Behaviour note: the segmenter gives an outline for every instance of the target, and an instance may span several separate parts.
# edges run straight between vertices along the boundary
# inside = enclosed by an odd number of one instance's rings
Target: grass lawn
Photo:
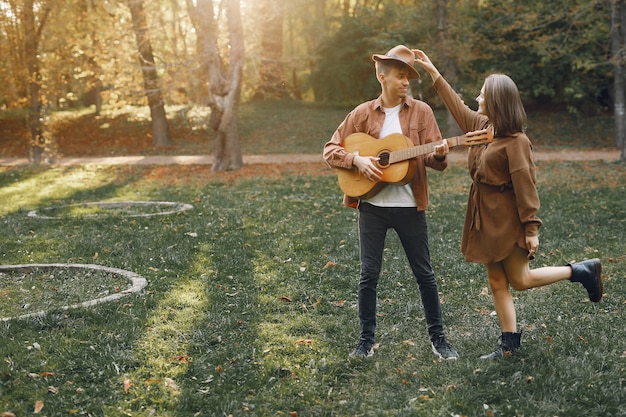
[[[96,264],[131,271],[147,278],[149,284],[142,292],[88,308],[63,310],[56,294],[66,288],[56,275],[14,276],[0,288],[0,317],[48,304],[47,316],[0,321],[0,412],[3,416],[39,414],[49,416],[446,416],[626,416],[626,326],[626,166],[622,163],[588,162],[543,162],[539,164],[542,228],[540,252],[533,266],[556,265],[592,257],[602,258],[605,295],[601,303],[590,303],[580,285],[566,282],[514,294],[524,344],[520,357],[485,363],[477,358],[495,348],[499,332],[482,266],[465,263],[458,249],[469,182],[464,166],[452,166],[443,173],[430,171],[431,206],[428,214],[432,261],[438,277],[448,338],[461,355],[458,361],[438,362],[430,350],[419,296],[396,236],[389,235],[379,294],[378,350],[369,361],[349,360],[348,355],[358,337],[356,291],[359,262],[355,211],[342,206],[335,175],[321,164],[246,167],[238,172],[214,173],[204,166],[16,168],[0,168],[0,265],[43,263]],[[148,209],[140,205],[111,212],[105,203],[78,210],[85,202],[145,201],[187,203],[194,209],[158,216],[130,216]],[[119,291],[120,283],[88,272],[70,278],[78,293],[72,299]],[[30,210],[55,216],[28,217]]]

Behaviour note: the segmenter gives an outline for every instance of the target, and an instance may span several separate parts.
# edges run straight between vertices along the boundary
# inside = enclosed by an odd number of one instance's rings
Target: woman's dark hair
[[[511,78],[503,74],[492,74],[485,79],[484,86],[484,101],[485,111],[494,128],[494,135],[498,137],[509,136],[523,131],[526,123],[527,118],[517,86]]]

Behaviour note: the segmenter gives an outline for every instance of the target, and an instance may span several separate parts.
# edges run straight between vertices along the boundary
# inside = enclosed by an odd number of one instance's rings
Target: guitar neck
[[[389,163],[396,163],[434,152],[434,148],[439,145],[443,144],[443,140],[441,141],[434,142],[410,147],[390,152]],[[456,137],[447,138],[448,144],[450,148],[464,144],[463,136],[454,136]]]

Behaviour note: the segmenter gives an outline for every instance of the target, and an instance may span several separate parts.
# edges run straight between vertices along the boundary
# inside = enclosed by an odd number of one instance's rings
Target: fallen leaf
[[[179,392],[179,388],[173,379],[169,378],[165,378],[166,385],[175,392]]]
[[[127,378],[125,378],[123,382],[123,385],[124,393],[128,393],[129,389],[133,386],[133,383]]]
[[[448,385],[445,390],[447,391],[445,392],[449,392],[456,389],[457,388],[456,385],[450,384],[452,385]]]
[[[286,296],[282,296],[278,298],[279,300],[288,302],[292,302],[292,299]]]
[[[403,343],[410,346],[415,346],[415,342],[414,342],[411,340],[404,340]]]
[[[219,364],[216,368],[216,369],[218,373],[222,373],[223,371],[223,367],[220,365]]]
[[[58,392],[58,388],[53,386],[48,386],[47,391],[48,389],[48,393],[55,394],[59,393]]]
[[[526,381],[527,383],[531,383],[534,379],[535,378],[531,376],[527,376]]]
[[[489,289],[487,287],[483,287],[480,293],[481,296],[488,296],[489,294]]]
[[[346,301],[347,300],[341,300],[339,301],[335,301],[331,303],[335,305],[336,306],[341,307],[345,305]]]
[[[295,341],[295,345],[312,345],[312,340],[308,339],[302,339]]]
[[[50,377],[54,376],[54,373],[45,371],[41,373],[41,376],[44,377]]]
[[[333,267],[334,267],[338,264],[334,263],[336,262],[328,261],[323,268],[323,269],[327,269]]]
[[[40,413],[41,411],[44,407],[44,402],[39,400],[37,401],[36,402],[34,408],[34,413]]]
[[[429,395],[423,394],[418,396],[419,398],[420,399],[424,401],[429,401],[433,399],[433,397],[432,399]]]
[[[1,417],[16,417],[16,415],[14,413],[10,412],[3,412],[0,416]]]
[[[297,411],[292,411],[291,413],[290,411],[290,416],[293,417],[297,417],[298,415]]]

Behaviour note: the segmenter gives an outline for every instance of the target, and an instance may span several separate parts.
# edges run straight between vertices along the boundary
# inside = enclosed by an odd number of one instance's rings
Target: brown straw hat
[[[415,56],[413,52],[407,47],[403,45],[398,45],[391,49],[384,55],[379,54],[375,54],[371,57],[374,61],[387,60],[392,60],[400,62],[407,65],[409,69],[409,79],[416,79],[421,77],[413,65],[414,64]]]

